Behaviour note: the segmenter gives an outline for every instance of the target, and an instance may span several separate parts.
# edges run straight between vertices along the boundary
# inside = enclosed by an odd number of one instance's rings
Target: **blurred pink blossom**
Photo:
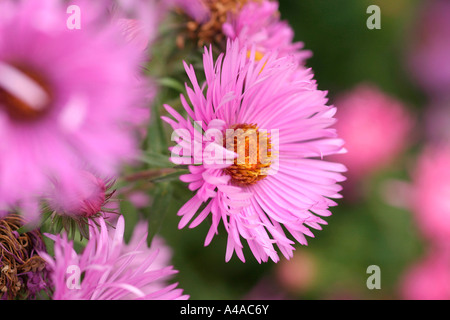
[[[280,286],[290,293],[297,295],[305,292],[313,286],[318,276],[318,262],[315,256],[308,252],[297,251],[290,260],[284,260],[275,266],[275,274]]]
[[[414,214],[419,229],[424,235],[428,239],[441,246],[447,246],[450,242],[450,145],[435,144],[427,146],[419,156],[412,173],[412,178],[410,202],[410,207]]]
[[[148,97],[140,85],[141,53],[125,42],[118,27],[101,19],[104,8],[93,2],[79,1],[82,17],[81,30],[70,30],[66,24],[66,7],[60,1],[46,0],[25,0],[17,2],[6,0],[0,2],[0,137],[0,207],[19,206],[30,219],[38,218],[37,197],[48,192],[53,180],[80,189],[84,183],[78,174],[80,169],[92,170],[103,176],[115,176],[125,162],[130,163],[139,152],[136,136],[135,112]]]
[[[289,294],[281,287],[279,285],[275,279],[269,276],[265,276],[258,281],[242,298],[242,300],[285,300],[289,298]]]
[[[332,158],[345,164],[348,169],[347,176],[350,183],[354,183],[392,163],[407,147],[411,141],[412,131],[414,122],[412,114],[402,102],[386,94],[376,87],[368,84],[361,84],[352,90],[337,97],[335,103],[337,110],[337,120],[336,129],[345,142],[346,154],[337,155]]]
[[[410,46],[407,53],[408,57],[408,65],[414,78],[417,82],[428,94],[435,95],[448,95],[448,89],[450,86],[450,65],[449,61],[450,53],[450,16],[450,1],[446,0],[429,0],[421,2],[416,20],[416,22],[411,31],[412,37]]]
[[[160,24],[167,14],[171,6],[170,1],[156,0],[106,0],[112,20],[120,26],[127,40],[136,45],[138,49],[143,51],[149,48],[158,36],[159,28]]]
[[[55,211],[57,214],[71,216],[75,218],[83,217],[87,218],[95,216],[102,211],[102,208],[109,199],[112,194],[108,190],[112,185],[113,181],[108,181],[105,179],[101,179],[90,172],[85,170],[79,170],[79,185],[61,185],[56,182],[54,187],[47,198],[48,204],[52,211]]]
[[[400,278],[398,291],[401,299],[408,300],[450,300],[450,254],[448,250],[443,251],[439,250],[433,250],[428,252],[424,258],[408,268]]]
[[[152,199],[151,198],[146,192],[142,191],[135,191],[128,195],[128,200],[137,208],[144,208],[150,205]]]

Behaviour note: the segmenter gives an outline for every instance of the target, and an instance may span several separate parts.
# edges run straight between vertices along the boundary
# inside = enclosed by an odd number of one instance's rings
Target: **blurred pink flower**
[[[145,51],[149,45],[150,35],[146,31],[139,20],[133,19],[118,18],[116,22],[123,31],[124,34],[127,41],[135,44],[138,50]]]
[[[173,6],[173,7],[181,9],[185,13],[199,24],[207,22],[210,17],[210,11],[205,2],[209,0],[170,0]]]
[[[146,245],[147,237],[146,231],[139,226],[135,235],[127,246],[124,242],[124,217],[120,216],[114,229],[109,229],[103,219],[99,219],[100,229],[92,225],[90,239],[80,255],[73,248],[73,243],[68,241],[66,236],[46,235],[55,241],[53,257],[45,253],[39,253],[47,261],[54,287],[53,300],[164,300],[187,299],[190,297],[183,294],[181,289],[177,289],[177,283],[169,285],[163,282],[170,276],[178,272],[171,266],[165,265],[168,259],[165,247],[157,248],[160,244],[158,239],[149,249]],[[83,279],[70,278],[78,270],[78,275],[83,275]],[[161,251],[162,256],[158,258]]]
[[[241,44],[245,44],[249,46],[254,45],[259,57],[271,51],[276,50],[280,56],[288,55],[292,55],[301,65],[305,64],[305,61],[312,56],[312,52],[308,50],[301,50],[304,45],[302,42],[293,42],[294,38],[294,31],[286,21],[280,21],[279,2],[264,0],[260,2],[249,1],[237,14],[229,14],[227,22],[222,27],[225,35],[231,39],[239,38]]]
[[[46,0],[32,0],[14,1],[6,0],[0,2],[0,134],[2,138],[0,145],[0,207],[19,205],[31,220],[37,217],[36,197],[48,191],[49,181],[55,179],[60,182],[79,186],[78,170],[87,168],[104,176],[113,176],[118,173],[123,163],[132,160],[138,151],[133,118],[135,106],[140,106],[144,97],[142,90],[138,88],[141,59],[139,52],[132,46],[127,45],[116,26],[103,23],[97,18],[99,7],[90,2],[80,2],[82,18],[81,29],[70,30],[65,23],[68,18],[65,7],[60,1]]]
[[[85,170],[80,170],[79,175],[79,185],[74,186],[70,185],[63,185],[56,183],[47,198],[48,206],[59,215],[66,215],[75,218],[83,217],[88,218],[98,215],[101,211],[106,202],[111,196],[113,192],[108,192],[114,181],[108,181],[105,179],[101,179],[90,172]]]
[[[424,234],[426,238],[441,246],[447,246],[450,240],[450,145],[437,144],[427,146],[419,156],[416,164],[412,173],[411,195],[410,200],[410,207],[414,214],[419,230]]]
[[[158,35],[160,24],[169,11],[170,6],[170,1],[162,0],[106,0],[111,15],[114,22],[118,24],[124,33],[126,39],[136,45],[138,49],[143,51],[149,48],[157,37]]]
[[[297,251],[291,259],[280,262],[274,269],[277,281],[282,288],[288,292],[295,295],[302,294],[309,290],[317,279],[318,277],[318,263],[316,257],[310,253],[306,252]]]
[[[250,291],[243,296],[242,300],[284,300],[289,299],[288,293],[281,288],[278,284],[276,280],[269,276],[265,276],[256,283]]]
[[[434,250],[427,253],[427,255],[420,261],[409,267],[400,278],[398,291],[401,299],[408,300],[450,300],[450,256],[448,250],[443,251],[439,250]]]
[[[151,200],[152,200],[148,193],[143,191],[134,191],[128,195],[128,200],[137,208],[143,208],[147,207],[151,204]]]
[[[450,86],[450,63],[448,63],[450,54],[450,23],[450,2],[447,0],[429,0],[423,2],[419,7],[416,22],[411,31],[412,36],[411,43],[407,53],[408,57],[408,65],[414,78],[421,87],[428,93],[432,95],[444,95],[448,96],[448,89]]]
[[[166,105],[167,110],[173,118],[163,117],[172,127],[182,144],[172,148],[172,162],[179,164],[189,164],[190,173],[180,177],[195,194],[177,213],[181,218],[179,228],[185,227],[204,206],[189,227],[196,227],[208,216],[212,216],[212,223],[205,241],[205,246],[210,243],[222,220],[228,235],[226,262],[235,251],[240,260],[245,261],[241,237],[245,239],[258,262],[280,261],[275,245],[287,259],[292,256],[295,243],[284,234],[286,229],[300,244],[308,244],[305,235],[314,236],[309,227],[321,230],[320,224],[327,224],[320,216],[330,216],[329,207],[337,204],[329,198],[340,198],[341,185],[337,184],[345,179],[341,174],[346,169],[343,165],[325,161],[320,158],[344,151],[343,142],[333,129],[335,108],[327,105],[326,93],[318,90],[309,77],[301,78],[298,72],[298,64],[289,57],[278,57],[273,53],[265,55],[260,61],[255,61],[255,51],[242,48],[238,41],[229,41],[226,52],[214,62],[212,51],[205,48],[203,60],[206,83],[202,85],[198,83],[194,68],[185,64],[185,68],[193,87],[186,87],[192,108],[182,95],[181,100],[188,117],[184,117],[172,108]],[[230,131],[242,137],[252,135],[257,146],[248,141],[243,144],[233,141],[239,137],[226,137]],[[198,140],[202,130],[206,135]],[[238,159],[245,156],[244,162]],[[195,124],[203,126],[196,129]],[[248,59],[248,51],[252,53]]]
[[[348,169],[347,175],[349,183],[353,183],[391,164],[407,147],[410,142],[414,122],[412,114],[402,102],[384,93],[374,86],[365,84],[358,86],[352,90],[337,97],[335,103],[337,110],[337,120],[336,129],[345,142],[346,154],[332,157],[336,161],[340,161],[346,165]]]

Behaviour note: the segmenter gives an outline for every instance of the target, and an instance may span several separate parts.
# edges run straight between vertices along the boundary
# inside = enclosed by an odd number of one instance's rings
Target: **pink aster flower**
[[[409,267],[401,277],[399,284],[399,294],[402,299],[407,300],[450,300],[450,256],[448,250],[432,250],[420,261]]]
[[[54,179],[77,186],[81,182],[77,171],[86,168],[105,176],[115,176],[125,161],[130,161],[137,153],[137,141],[134,133],[133,114],[135,106],[140,105],[143,95],[136,85],[139,81],[140,53],[131,46],[127,45],[120,32],[113,24],[103,24],[96,17],[98,7],[91,6],[91,2],[81,2],[81,29],[70,30],[66,22],[69,16],[61,2],[50,0],[32,0],[14,1],[6,0],[0,2],[0,137],[0,203],[1,207],[18,205],[29,214],[37,211],[36,198],[47,191]]]
[[[410,208],[414,214],[419,230],[424,234],[426,238],[441,246],[447,246],[450,239],[450,146],[447,144],[440,144],[427,146],[418,159],[412,174],[412,183],[410,187]]]
[[[274,54],[268,54],[259,61],[255,61],[255,50],[249,50],[252,54],[247,59],[247,48],[241,48],[239,43],[230,41],[225,54],[221,54],[214,63],[211,49],[205,49],[203,60],[206,83],[199,85],[193,66],[184,65],[193,87],[186,87],[191,106],[182,95],[181,102],[187,114],[187,119],[168,105],[167,110],[173,118],[163,117],[172,127],[178,144],[172,150],[172,162],[179,164],[188,164],[189,173],[180,177],[195,194],[177,213],[181,218],[179,228],[196,226],[209,216],[212,222],[204,244],[209,245],[221,221],[228,235],[226,258],[227,262],[235,251],[240,260],[245,261],[241,237],[246,241],[257,261],[279,260],[276,246],[287,259],[292,256],[295,242],[284,233],[286,229],[298,243],[307,244],[305,235],[314,236],[309,228],[321,229],[320,224],[327,223],[319,216],[330,216],[329,207],[337,204],[329,198],[339,198],[340,187],[337,183],[344,180],[341,174],[346,169],[343,165],[324,161],[322,157],[345,151],[333,128],[335,108],[327,105],[326,93],[318,90],[308,77],[300,78],[297,64],[288,57],[277,58]]]
[[[157,251],[158,253],[147,271],[155,271],[164,269],[170,265],[173,254],[172,249],[168,246],[163,238],[157,235],[155,235],[152,239],[150,248],[147,249],[147,255],[137,255],[135,259],[130,263],[130,267],[137,268],[143,264],[144,264],[148,256]],[[145,221],[141,221],[134,227],[132,236],[128,244],[124,245],[123,252],[131,252],[140,246],[140,241],[147,238],[148,225]],[[169,282],[173,275],[172,273],[168,273],[164,276],[162,276],[141,289],[143,292],[154,292],[165,289],[169,284]],[[187,298],[187,296],[179,296],[183,299]]]
[[[146,244],[148,233],[139,231],[127,246],[124,242],[124,218],[120,216],[114,229],[109,230],[104,220],[99,219],[100,229],[94,226],[90,229],[92,234],[89,241],[81,254],[77,254],[73,247],[73,243],[68,241],[66,236],[59,236],[47,235],[55,241],[54,252],[54,258],[44,253],[40,255],[47,261],[54,287],[52,300],[129,300],[133,299],[158,300],[187,299],[189,297],[182,294],[182,290],[177,288],[177,283],[169,285],[162,283],[170,276],[177,272],[171,266],[158,264],[159,249],[154,247],[148,248]],[[163,247],[162,254],[166,254]],[[78,276],[83,275],[83,280]]]
[[[446,0],[432,0],[423,2],[419,8],[416,22],[410,33],[414,35],[408,50],[408,65],[414,78],[421,87],[428,93],[432,95],[448,95],[448,88],[450,85],[450,65],[447,60],[450,55],[450,43],[448,40],[450,36],[450,2]]]
[[[249,1],[237,14],[229,14],[227,21],[223,26],[223,31],[225,35],[231,39],[239,38],[242,44],[254,45],[257,52],[257,58],[271,51],[276,50],[280,56],[289,55],[293,55],[300,64],[304,64],[306,59],[312,56],[312,51],[302,50],[304,44],[301,42],[293,42],[294,38],[294,32],[287,22],[280,20],[279,6],[278,2],[265,0],[261,2]]]
[[[352,90],[337,97],[335,103],[338,110],[337,115],[338,121],[336,127],[339,134],[344,140],[347,153],[332,158],[341,161],[347,166],[349,182],[353,183],[391,164],[406,148],[411,140],[413,124],[413,116],[402,102],[384,93],[373,85],[362,84]]]

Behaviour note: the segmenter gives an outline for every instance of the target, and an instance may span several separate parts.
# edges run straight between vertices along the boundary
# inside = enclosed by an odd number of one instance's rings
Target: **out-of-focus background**
[[[184,183],[173,181],[170,191],[173,195],[158,231],[173,249],[173,264],[179,272],[175,278],[191,299],[407,299],[414,296],[415,284],[421,283],[423,290],[434,290],[433,279],[424,279],[418,275],[411,280],[408,276],[413,267],[426,260],[430,250],[437,252],[444,246],[445,236],[440,237],[437,245],[420,226],[420,208],[428,206],[420,203],[421,190],[430,190],[418,175],[419,160],[430,145],[440,145],[448,140],[450,108],[445,82],[450,59],[438,59],[450,55],[449,46],[450,36],[444,37],[445,21],[450,21],[450,9],[446,1],[416,0],[280,0],[281,17],[289,23],[295,31],[295,40],[302,41],[313,54],[307,65],[313,69],[320,90],[327,90],[330,102],[337,106],[338,131],[348,142],[349,153],[336,160],[349,164],[349,180],[344,183],[343,199],[339,199],[337,207],[332,208],[333,215],[325,219],[329,223],[320,231],[314,230],[315,238],[309,238],[309,246],[296,245],[295,256],[289,261],[283,258],[276,264],[272,262],[258,264],[248,249],[244,252],[248,262],[242,263],[235,255],[230,262],[225,263],[226,233],[222,230],[207,248],[202,246],[209,227],[206,222],[195,228],[178,230],[176,212],[191,196]],[[369,29],[366,21],[373,15],[367,12],[369,5],[377,5],[381,10],[381,29]],[[368,289],[367,282],[374,283],[368,268],[373,265],[379,267],[381,288]],[[444,14],[444,17],[425,18],[424,14],[432,3],[442,6],[433,14]],[[450,215],[450,205],[434,209]],[[425,273],[432,275],[437,262]],[[450,292],[440,288],[441,298]],[[445,219],[436,218],[444,225]],[[442,175],[434,173],[437,180]],[[446,279],[445,273],[440,279]]]

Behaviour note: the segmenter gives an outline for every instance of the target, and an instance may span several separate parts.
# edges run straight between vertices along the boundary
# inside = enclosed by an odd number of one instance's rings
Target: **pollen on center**
[[[260,130],[256,124],[239,124],[231,127],[227,132],[224,139],[224,146],[228,150],[233,151],[238,155],[233,164],[223,170],[231,177],[232,183],[241,186],[247,186],[252,185],[263,179],[267,176],[273,157],[271,139],[269,134],[264,130]]]

